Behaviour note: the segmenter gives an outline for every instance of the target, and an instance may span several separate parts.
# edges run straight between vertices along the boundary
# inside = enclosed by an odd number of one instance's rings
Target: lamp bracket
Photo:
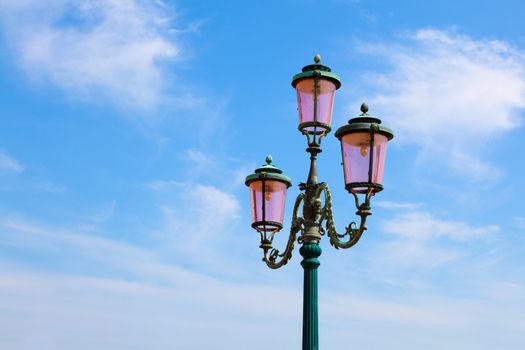
[[[272,240],[261,240],[261,247],[264,251],[263,260],[270,269],[277,269],[287,264],[287,262],[291,259],[295,241],[296,241],[298,232],[303,231],[304,227],[304,220],[299,214],[299,208],[304,199],[304,194],[300,193],[297,197],[295,202],[289,237],[286,247],[283,253],[279,253],[281,252],[272,246]]]
[[[277,269],[287,264],[292,257],[295,241],[301,244],[308,243],[319,243],[321,236],[327,234],[330,239],[330,244],[337,249],[347,249],[353,247],[360,239],[364,231],[367,231],[366,221],[367,217],[372,214],[370,204],[371,193],[366,194],[364,200],[361,204],[358,197],[354,192],[355,204],[357,209],[356,213],[360,218],[359,226],[355,221],[350,223],[342,234],[337,232],[335,225],[332,208],[332,202],[331,191],[325,182],[316,184],[301,183],[299,186],[303,192],[297,196],[294,207],[289,237],[284,252],[282,253],[272,245],[273,239],[273,235],[268,239],[261,239],[261,243],[260,247],[264,252],[262,260],[272,269]],[[303,216],[300,215],[300,209],[302,203],[303,205]],[[302,234],[298,237],[299,232]]]
[[[367,217],[372,214],[370,208],[370,196],[367,195],[364,202],[360,204],[357,195],[353,193],[355,200],[357,210],[356,215],[360,216],[360,223],[358,227],[356,222],[352,222],[345,228],[345,232],[341,234],[337,232],[333,216],[331,192],[327,184],[322,183],[318,190],[317,195],[319,199],[323,193],[324,195],[324,206],[321,211],[321,217],[320,222],[326,221],[325,228],[321,227],[322,232],[326,231],[330,239],[330,244],[337,249],[341,248],[344,249],[350,248],[358,242],[365,230],[367,230],[366,223]]]

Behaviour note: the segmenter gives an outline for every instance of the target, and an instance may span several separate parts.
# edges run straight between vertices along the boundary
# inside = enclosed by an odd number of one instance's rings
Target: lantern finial
[[[360,109],[363,114],[363,115],[367,114],[369,108],[367,104],[366,103],[362,103],[361,107],[360,108]]]
[[[314,57],[314,62],[317,64],[319,64],[321,60],[321,56],[318,54],[317,53]]]
[[[269,155],[266,157],[266,161],[267,165],[271,165],[271,164],[273,160],[271,155]]]

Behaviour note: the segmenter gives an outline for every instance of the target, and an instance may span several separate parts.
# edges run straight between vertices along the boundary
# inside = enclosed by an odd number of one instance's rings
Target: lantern
[[[278,232],[282,227],[286,194],[287,188],[291,186],[291,180],[287,176],[283,175],[281,170],[272,164],[272,157],[269,155],[266,159],[266,164],[255,170],[255,173],[246,177],[245,184],[249,187],[250,191],[252,215],[252,227],[263,234]]]
[[[320,56],[316,55],[314,59],[315,64],[303,67],[302,72],[294,76],[292,82],[292,86],[296,89],[299,115],[299,125],[298,129],[304,134],[309,135],[314,135],[314,141],[316,136],[322,137],[331,130],[332,113],[334,104],[335,92],[341,85],[339,77],[333,73],[329,67],[320,64]]]
[[[382,125],[380,119],[373,117],[368,114],[368,107],[364,102],[361,107],[362,114],[357,117],[350,120],[347,125],[343,126],[336,131],[335,136],[340,140],[341,144],[345,183],[346,190],[355,194],[362,193],[368,193],[373,194],[382,190],[382,186],[384,166],[386,156],[387,142],[393,138],[392,130]]]

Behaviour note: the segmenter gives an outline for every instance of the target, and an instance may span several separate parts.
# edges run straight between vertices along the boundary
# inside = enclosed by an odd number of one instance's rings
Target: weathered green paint
[[[382,189],[382,185],[372,183],[370,177],[368,182],[347,184],[347,189],[354,197],[357,210],[356,214],[360,217],[360,223],[352,222],[347,226],[343,235],[336,231],[332,210],[331,194],[327,184],[323,182],[319,183],[316,164],[317,154],[321,152],[320,143],[320,138],[330,131],[330,125],[319,123],[315,117],[313,122],[304,123],[299,126],[299,130],[310,126],[319,127],[324,130],[314,131],[314,138],[311,142],[309,133],[305,133],[308,139],[308,147],[306,151],[310,153],[311,164],[307,182],[299,184],[301,192],[297,197],[293,211],[293,216],[287,246],[283,253],[272,246],[273,234],[266,236],[266,232],[261,234],[261,247],[264,251],[263,260],[269,268],[276,269],[282,267],[291,259],[295,241],[301,244],[300,253],[303,257],[301,264],[304,270],[303,301],[303,321],[302,350],[319,350],[318,307],[318,268],[320,264],[319,257],[322,251],[319,245],[322,235],[326,233],[330,239],[330,244],[336,248],[348,249],[356,244],[367,229],[366,224],[367,217],[372,214],[370,203],[371,196]],[[348,124],[338,129],[335,136],[340,139],[348,133],[361,132],[370,132],[372,141],[375,133],[384,134],[389,140],[393,138],[392,130],[381,125],[381,120],[368,114],[368,106],[364,103],[361,107],[362,114],[350,120]],[[331,72],[330,68],[320,64],[320,55],[315,55],[314,64],[303,67],[302,72],[294,76],[292,83],[293,88],[301,79],[316,79],[316,87],[319,80],[329,80],[335,83],[338,89],[341,84],[339,77]],[[246,178],[246,186],[255,181],[264,181],[268,179],[281,181],[290,186],[292,181],[272,164],[271,156],[268,156],[265,165],[259,168]],[[367,191],[363,202],[361,203],[355,191],[351,191],[354,184],[369,188],[374,188],[375,192]],[[302,216],[299,214],[302,203]],[[324,193],[324,205],[321,197]],[[318,110],[314,104],[314,111]],[[318,143],[315,136],[319,136]],[[373,164],[369,163],[369,170]]]
[[[303,257],[301,264],[304,269],[303,311],[303,322],[302,345],[302,350],[319,350],[318,333],[319,335],[318,326],[318,272],[317,272],[320,262],[318,259],[322,251],[318,243],[305,243],[300,249],[300,253]]]
[[[314,60],[315,64],[309,65],[302,68],[302,72],[295,75],[292,80],[292,86],[295,87],[300,80],[312,78],[316,76],[322,79],[332,81],[335,85],[338,90],[341,85],[341,81],[339,77],[335,74],[331,72],[331,69],[327,66],[320,64],[320,55],[315,55]]]
[[[303,133],[304,128],[316,126],[320,128],[321,129],[316,132],[310,132],[311,135],[322,135],[327,134],[331,131],[331,127],[329,124],[318,122],[311,121],[309,122],[305,122],[298,125],[298,130],[302,132]],[[307,142],[310,144],[313,142]]]
[[[312,65],[304,68],[311,67],[318,70],[305,71],[295,75],[292,80],[292,86],[295,87],[300,80],[311,78],[316,74],[317,74],[323,79],[332,81],[335,85],[337,89],[341,86],[340,78],[335,74],[324,70],[320,70],[324,67],[329,68],[325,66],[319,65]]]
[[[291,179],[287,176],[283,174],[282,170],[272,164],[273,160],[270,154],[266,158],[266,164],[260,167],[255,170],[254,174],[248,175],[245,180],[246,187],[248,186],[254,181],[260,180],[264,179],[275,180],[285,183],[289,188],[292,184]]]
[[[387,137],[388,141],[389,140],[393,139],[394,135],[391,129],[381,124],[381,120],[368,114],[368,106],[365,102],[361,106],[361,114],[357,117],[350,119],[347,124],[341,127],[335,132],[335,136],[340,140],[344,136],[350,133],[371,131],[373,129],[374,133],[381,134]]]
[[[340,140],[344,136],[350,133],[359,132],[366,132],[370,131],[371,127],[375,127],[375,133],[380,134],[386,136],[389,141],[394,137],[392,130],[389,128],[379,124],[382,121],[372,123],[365,121],[361,122],[359,121],[355,121],[359,118],[353,118],[350,123],[341,127],[335,132],[335,136]]]

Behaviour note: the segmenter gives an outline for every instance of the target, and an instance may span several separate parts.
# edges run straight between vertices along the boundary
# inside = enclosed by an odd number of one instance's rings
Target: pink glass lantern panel
[[[252,217],[252,223],[265,221],[268,222],[276,222],[282,225],[286,195],[287,185],[279,181],[266,179],[264,182],[265,190],[263,199],[263,180],[255,181],[249,185],[251,197]],[[266,231],[273,231],[278,227],[270,224],[266,226]],[[264,225],[259,224],[257,229],[264,230]],[[263,204],[264,202],[265,215],[263,218]]]
[[[318,79],[317,110],[317,122],[331,125],[332,116],[336,87],[334,83],[328,80]],[[299,123],[314,122],[314,78],[301,80],[297,83],[296,87],[298,103],[299,117]],[[314,132],[314,127],[307,127],[304,130],[310,133],[320,132],[318,127]]]
[[[345,183],[347,184],[355,182],[369,182],[370,148],[370,142],[371,136],[369,132],[349,133],[341,138],[341,143],[343,160]],[[387,145],[388,140],[386,136],[379,134],[374,134],[374,147],[372,179],[372,183],[382,184]],[[367,187],[353,189],[352,191],[358,193],[367,193]]]

